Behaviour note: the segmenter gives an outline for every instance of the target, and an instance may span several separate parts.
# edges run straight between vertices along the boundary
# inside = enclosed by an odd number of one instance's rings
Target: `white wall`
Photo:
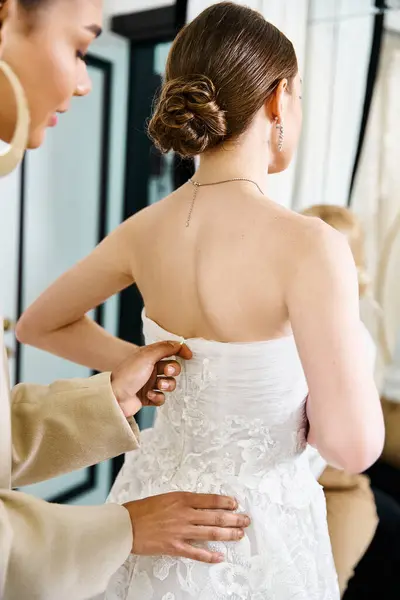
[[[396,10],[390,11],[386,14],[385,19],[385,28],[391,31],[398,32],[400,33],[400,9]]]
[[[163,6],[171,6],[175,4],[175,0],[105,0],[104,7],[105,15],[107,17],[119,14],[123,14],[162,7]]]

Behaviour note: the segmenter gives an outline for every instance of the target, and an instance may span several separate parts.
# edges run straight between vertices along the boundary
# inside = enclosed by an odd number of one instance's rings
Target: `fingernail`
[[[242,530],[238,530],[238,532],[239,538],[243,538],[244,536],[244,531]]]
[[[156,398],[156,393],[153,391],[149,391],[147,394],[148,399],[153,400]]]
[[[174,367],[171,365],[169,365],[166,370],[166,374],[170,376],[174,375],[175,373],[175,367]]]
[[[159,383],[159,388],[165,390],[167,390],[169,387],[169,383],[167,381],[163,380],[162,379]]]
[[[246,516],[245,519],[245,526],[248,527],[251,523],[251,522],[250,518]]]
[[[218,554],[217,557],[217,562],[219,562],[220,563],[225,561],[225,556],[222,554]]]

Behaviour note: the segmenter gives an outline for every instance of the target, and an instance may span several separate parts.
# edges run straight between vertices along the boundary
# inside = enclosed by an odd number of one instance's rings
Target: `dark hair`
[[[28,9],[34,9],[49,2],[49,0],[18,0],[18,2],[23,8]]]
[[[49,0],[17,0],[18,4],[22,6],[23,8],[28,9],[33,9],[43,5],[49,2]],[[7,5],[7,4],[9,0],[0,0],[0,10]]]
[[[56,1],[54,0],[17,0],[18,5],[26,11],[27,15],[32,16],[40,9],[44,8],[51,1]],[[0,11],[8,5],[10,0],[0,0]],[[28,32],[31,28],[32,22],[28,22],[27,26]],[[0,20],[0,32],[3,25],[3,20]]]
[[[28,9],[33,8],[35,8],[48,2],[50,0],[17,0],[18,4],[19,4],[23,7]],[[0,10],[6,6],[9,0],[0,0]]]
[[[257,112],[274,92],[282,79],[287,78],[290,82],[298,72],[297,60],[293,46],[286,36],[254,10],[228,2],[221,2],[205,10],[179,33],[173,44],[168,57],[165,81],[156,104],[154,114],[149,124],[149,134],[158,148],[163,152],[173,150],[182,156],[193,156],[214,148],[225,141],[239,137],[248,127]]]

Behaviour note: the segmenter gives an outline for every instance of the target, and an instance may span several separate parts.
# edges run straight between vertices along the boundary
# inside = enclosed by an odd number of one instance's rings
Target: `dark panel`
[[[352,193],[363,147],[374,90],[379,68],[379,64],[384,28],[384,20],[386,4],[384,0],[375,0],[375,7],[381,11],[374,16],[374,25],[372,46],[368,71],[365,97],[362,117],[361,121],[359,137],[349,191],[348,202],[348,206],[350,206]]]
[[[187,12],[187,0],[176,0],[175,5],[149,10],[114,16],[112,20],[111,28],[113,32],[118,34],[130,40],[135,43],[149,42],[156,43],[173,39],[186,22]]]
[[[184,159],[175,154],[174,157],[173,166],[174,188],[177,189],[186,183],[194,175],[195,171],[195,166],[194,159]]]
[[[49,502],[60,504],[67,504],[85,494],[95,489],[98,481],[98,470],[97,465],[93,465],[87,469],[87,477],[85,481],[81,484],[77,486],[71,488],[52,498]]]
[[[148,183],[151,166],[151,154],[153,146],[146,132],[146,124],[150,115],[154,96],[160,84],[160,79],[154,75],[154,44],[137,45],[131,44],[131,52],[127,133],[128,131],[126,163],[124,212],[122,217],[123,221],[148,205]],[[141,314],[143,306],[143,301],[137,286],[133,285],[120,293],[119,337],[136,345],[143,345]],[[113,483],[124,461],[124,455],[114,458],[111,484]],[[140,413],[137,418],[140,426]]]
[[[154,45],[147,45],[141,46],[132,46],[131,57],[131,66],[129,90],[129,109],[127,130],[128,134],[126,164],[125,196],[123,220],[124,220],[148,205],[148,182],[151,165],[150,158],[153,146],[146,132],[146,124],[150,114],[154,96],[160,83],[160,79],[153,74],[154,57]],[[141,296],[136,286],[132,286],[122,292],[120,298],[120,321],[119,334],[122,339],[138,345],[142,345],[141,312],[143,305]]]
[[[188,0],[176,0],[176,26],[178,31],[186,24],[187,20]]]
[[[104,83],[102,105],[102,121],[101,125],[102,131],[102,146],[100,170],[100,191],[98,223],[98,243],[107,235],[108,198],[108,194],[110,163],[110,146],[112,103],[112,84],[113,70],[111,62],[90,55],[85,59],[88,66],[102,70],[104,75]],[[104,306],[102,305],[96,309],[95,319],[99,324],[104,325]]]
[[[19,229],[18,233],[19,239],[18,257],[17,294],[17,304],[16,313],[18,319],[23,311],[23,304],[24,278],[23,274],[24,268],[24,244],[25,240],[24,236],[25,222],[26,180],[27,161],[25,157],[22,163],[21,168],[20,193],[19,214]],[[21,381],[21,345],[17,339],[16,346],[16,355],[15,378],[16,385]]]
[[[176,7],[173,6],[132,13],[113,17],[111,27],[112,31],[130,40],[135,43],[146,42],[161,42],[173,38],[177,32],[176,23]]]

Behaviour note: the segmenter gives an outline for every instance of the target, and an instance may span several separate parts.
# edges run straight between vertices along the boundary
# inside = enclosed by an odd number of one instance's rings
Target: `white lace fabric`
[[[306,445],[305,401],[308,391],[293,336],[282,339],[256,343],[226,344],[198,339],[187,341],[194,355],[191,361],[182,363],[182,373],[175,392],[169,395],[163,408],[159,410],[154,428],[143,432],[141,450],[128,454],[108,500],[119,503],[176,490],[234,495],[239,501],[239,511],[248,513],[253,522],[240,543],[215,543],[208,546],[225,554],[226,563],[207,565],[184,559],[165,557],[130,557],[109,583],[104,600],[254,600],[339,600],[339,594],[327,527],[324,494],[312,473],[305,453]],[[143,315],[146,343],[177,338]]]

